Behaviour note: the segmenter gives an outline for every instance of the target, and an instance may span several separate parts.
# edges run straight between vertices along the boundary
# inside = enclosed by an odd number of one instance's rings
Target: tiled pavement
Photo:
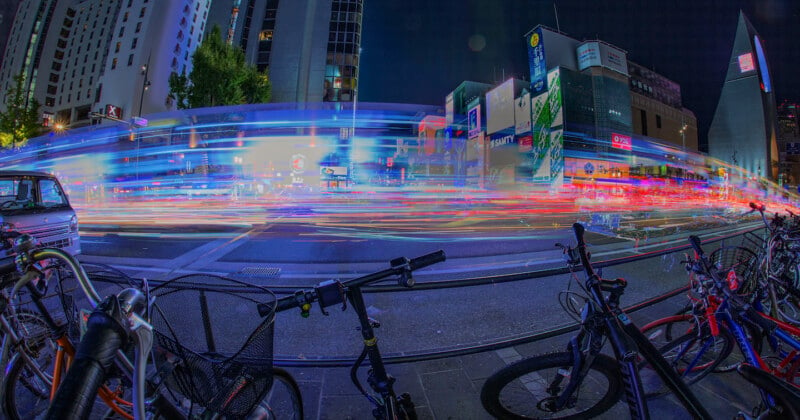
[[[397,378],[395,390],[410,393],[416,405],[420,419],[491,419],[482,407],[479,398],[480,389],[488,376],[505,365],[521,358],[564,349],[570,335],[564,335],[525,345],[460,357],[406,364],[388,365],[388,371]],[[356,389],[350,381],[348,368],[287,368],[300,384],[304,401],[305,418],[310,419],[371,419],[371,405]],[[717,419],[732,419],[740,410],[749,413],[758,403],[759,395],[755,388],[734,373],[713,373],[691,387],[704,405]],[[674,312],[684,305],[685,296],[679,296],[631,314],[631,318],[640,326],[652,320]],[[674,419],[689,418],[676,399],[669,396],[649,400],[652,418]],[[622,401],[598,418],[617,419],[628,418],[627,406]],[[605,350],[610,352],[610,347],[607,343]]]

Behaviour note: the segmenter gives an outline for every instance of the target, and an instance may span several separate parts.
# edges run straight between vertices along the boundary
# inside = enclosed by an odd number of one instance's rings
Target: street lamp
[[[139,108],[137,117],[141,117],[142,113],[142,107],[145,93],[149,88],[151,84],[150,80],[148,78],[150,55],[148,55],[147,63],[141,66],[141,73],[143,76],[141,93],[140,98]],[[136,179],[139,180],[139,163],[140,141],[140,135],[137,135],[136,142]]]
[[[688,126],[687,124],[683,124],[681,129],[679,131],[680,135],[681,133],[682,141],[682,145],[684,151],[686,149],[685,136]]]
[[[148,78],[150,56],[148,57],[147,63],[141,66],[141,73],[143,76],[142,87],[141,91],[139,108],[137,117],[141,117],[142,111],[142,107],[144,98],[144,94],[149,88],[151,84],[150,80]]]

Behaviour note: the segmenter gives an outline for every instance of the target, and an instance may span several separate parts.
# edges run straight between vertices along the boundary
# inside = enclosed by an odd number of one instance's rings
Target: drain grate
[[[276,267],[250,266],[242,268],[239,272],[230,274],[230,277],[244,279],[276,279],[280,277],[281,269]]]

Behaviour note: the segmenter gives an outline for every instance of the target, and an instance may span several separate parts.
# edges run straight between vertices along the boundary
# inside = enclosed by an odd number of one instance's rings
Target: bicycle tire
[[[615,405],[622,395],[622,384],[620,380],[619,365],[615,359],[601,354],[596,356],[584,381],[573,395],[584,396],[588,395],[599,396],[599,400],[584,409],[577,409],[573,406],[556,413],[542,410],[540,406],[553,398],[553,390],[547,390],[553,383],[543,383],[542,393],[548,396],[541,400],[531,397],[535,390],[531,389],[535,381],[520,382],[520,378],[531,373],[538,375],[539,379],[548,378],[541,371],[548,369],[556,369],[555,374],[566,368],[573,368],[573,354],[568,352],[561,352],[542,355],[520,361],[502,368],[487,379],[481,390],[481,402],[488,413],[500,419],[527,419],[546,418],[583,419],[600,415]],[[510,401],[507,405],[503,393],[512,384],[516,389],[511,390],[520,393],[523,401]],[[545,417],[520,414],[517,409],[538,410]],[[604,379],[606,384],[587,384],[588,379],[594,380]],[[510,403],[521,403],[527,406],[509,407]],[[567,385],[563,380],[560,389]],[[593,373],[597,374],[593,378],[588,378]]]
[[[9,367],[5,378],[3,402],[6,416],[11,420],[37,418],[45,413],[49,406],[50,388],[53,380],[44,381],[29,370],[27,363],[21,357],[17,357]],[[44,345],[34,351],[40,352],[35,358],[39,368],[49,378],[52,371],[55,358],[55,347]]]
[[[38,368],[47,375],[48,380],[44,381],[29,370],[26,362],[21,358],[16,358],[9,367],[5,379],[3,402],[6,416],[10,420],[17,420],[39,418],[44,415],[50,404],[50,389],[52,385],[52,379],[53,363],[55,359],[55,343],[50,342],[39,350],[50,350],[40,354],[37,358]],[[110,393],[107,395],[124,395],[124,399],[115,401],[117,409],[130,413],[130,382],[120,377],[121,373],[107,375],[104,391]],[[92,412],[94,416],[106,418],[117,413],[115,410],[98,396]]]
[[[270,420],[282,420],[286,419],[301,420],[304,418],[302,396],[299,386],[293,377],[286,370],[279,368],[273,368],[273,383],[270,389],[257,407],[255,412],[251,414],[250,418],[260,418]],[[291,416],[277,416],[275,412],[291,414]]]
[[[705,326],[701,333],[691,332],[676,339],[659,349],[661,354],[678,373],[682,380],[688,385],[695,383],[714,371],[732,352],[734,344],[734,339],[732,335],[727,329],[720,328],[718,336],[712,336]],[[653,369],[648,369],[649,364],[645,360],[640,366],[640,373],[645,389],[646,396],[651,397],[665,394],[669,392],[669,388],[665,386]],[[687,370],[687,364],[698,363]],[[698,349],[703,351],[698,354]]]

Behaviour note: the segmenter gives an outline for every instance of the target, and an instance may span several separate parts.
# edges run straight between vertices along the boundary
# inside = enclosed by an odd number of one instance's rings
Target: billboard
[[[628,151],[632,150],[632,140],[630,136],[615,133],[611,133],[611,139],[612,147],[619,149],[628,150]]]
[[[471,139],[477,137],[480,133],[482,129],[481,113],[480,104],[468,110],[468,138]]]
[[[492,134],[497,132],[514,126],[514,100],[513,79],[510,79],[486,93],[487,134]]]
[[[517,139],[511,128],[492,134],[489,138],[489,181],[495,185],[515,183],[516,169],[519,157]]]
[[[563,105],[560,78],[560,71],[558,67],[550,71],[547,76],[549,89],[548,94],[548,102],[551,121],[550,127],[558,127],[563,125],[563,110],[562,103]]]
[[[576,52],[578,60],[578,66],[579,70],[583,70],[589,67],[596,66],[601,66],[621,73],[627,76],[628,72],[627,59],[625,51],[604,42],[596,41],[587,41],[577,47]]]
[[[555,188],[560,188],[563,183],[564,171],[563,139],[563,128],[551,130],[550,137],[549,159],[550,161],[550,174],[551,186]]]
[[[529,158],[530,164],[532,171],[532,181],[537,182],[546,182],[550,180],[549,146],[550,144],[550,115],[549,108],[548,93],[545,92],[532,98],[531,102],[533,131],[532,147]]]
[[[599,43],[595,41],[591,42],[586,42],[578,46],[577,51],[578,63],[578,67],[580,71],[593,66],[601,66],[601,63],[599,47]]]
[[[530,73],[531,87],[531,93],[536,94],[547,91],[547,70],[545,60],[545,54],[543,42],[542,31],[538,26],[528,37],[528,56]]]
[[[755,70],[755,67],[752,54],[753,53],[749,53],[749,52],[738,56],[738,62],[741,74],[746,72]]]
[[[531,112],[531,102],[530,93],[526,92],[525,94],[515,100],[515,133],[519,135],[528,133],[532,131]]]

